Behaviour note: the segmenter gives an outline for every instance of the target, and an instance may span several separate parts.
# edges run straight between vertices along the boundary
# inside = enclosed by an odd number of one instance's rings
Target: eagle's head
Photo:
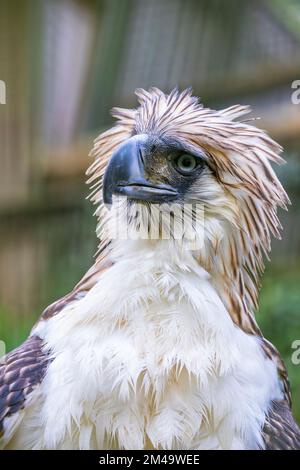
[[[180,93],[176,88],[168,95],[153,87],[149,92],[141,89],[136,92],[140,105],[137,109],[129,110],[113,108],[113,116],[119,120],[116,126],[98,137],[92,153],[97,158],[88,171],[89,181],[94,183],[92,198],[99,206],[98,214],[104,227],[101,232],[106,247],[110,231],[106,228],[118,220],[124,230],[124,224],[139,233],[160,240],[168,234],[172,241],[176,239],[175,233],[180,225],[181,240],[196,241],[194,255],[211,276],[214,284],[220,291],[235,322],[241,324],[246,331],[257,329],[253,317],[253,311],[257,305],[258,274],[263,270],[263,254],[270,250],[270,234],[279,237],[280,224],[276,215],[277,206],[286,207],[288,198],[269,162],[284,162],[280,157],[281,147],[261,130],[237,119],[251,110],[247,107],[238,105],[218,111],[203,107],[189,89]]]

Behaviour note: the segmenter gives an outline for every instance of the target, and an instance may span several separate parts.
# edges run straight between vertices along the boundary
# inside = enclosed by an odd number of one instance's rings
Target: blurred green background
[[[109,109],[113,106],[136,106],[133,89],[155,85],[167,91],[177,84],[181,89],[190,85],[206,105],[216,108],[235,103],[252,104],[254,115],[262,118],[254,123],[264,128],[284,146],[288,165],[278,168],[278,173],[287,189],[293,203],[288,213],[280,214],[284,229],[282,241],[273,243],[272,264],[268,263],[261,293],[258,321],[266,337],[278,347],[288,366],[293,391],[294,411],[300,423],[300,367],[291,363],[292,342],[300,337],[299,293],[300,277],[300,201],[299,197],[300,165],[300,105],[292,104],[292,82],[300,79],[300,0],[53,0],[0,0],[0,79],[6,84],[6,104],[0,104],[0,336],[9,351],[24,339],[43,309],[50,303],[69,291],[91,264],[96,249],[95,228],[92,205],[84,199],[88,194],[84,173],[89,163],[88,152],[96,135],[111,124]]]

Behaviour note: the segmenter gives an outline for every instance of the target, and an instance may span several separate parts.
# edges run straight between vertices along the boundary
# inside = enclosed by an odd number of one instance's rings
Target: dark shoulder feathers
[[[20,412],[25,406],[27,400],[35,389],[42,381],[45,375],[47,366],[49,359],[49,354],[43,350],[43,342],[38,336],[32,335],[23,344],[5,356],[0,361],[0,438],[5,434],[5,419],[10,417],[16,413]]]
[[[300,430],[293,417],[289,405],[285,399],[281,401],[274,401],[266,419],[265,425],[263,429],[263,437],[266,450],[300,450]]]

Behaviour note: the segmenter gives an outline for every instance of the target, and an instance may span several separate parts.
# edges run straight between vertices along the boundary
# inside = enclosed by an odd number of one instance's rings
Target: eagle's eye
[[[177,171],[183,175],[187,176],[189,175],[198,167],[199,163],[199,159],[196,159],[193,155],[187,154],[181,154],[172,160],[172,163],[174,167]]]

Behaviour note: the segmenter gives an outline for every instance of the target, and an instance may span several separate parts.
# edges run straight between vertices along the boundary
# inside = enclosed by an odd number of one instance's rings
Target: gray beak
[[[133,199],[139,201],[145,201],[153,203],[161,203],[169,201],[177,197],[177,191],[169,185],[161,184],[157,185],[152,183],[146,179],[143,157],[149,137],[146,135],[142,134],[130,138],[124,143],[113,153],[104,175],[103,184],[103,200],[106,205],[112,205],[112,194],[124,195],[129,199]]]

